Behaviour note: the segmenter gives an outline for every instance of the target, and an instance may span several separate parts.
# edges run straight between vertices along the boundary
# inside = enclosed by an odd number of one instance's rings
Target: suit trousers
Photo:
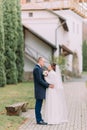
[[[36,99],[35,110],[36,122],[38,123],[43,120],[42,118],[41,111],[43,100],[44,99]]]

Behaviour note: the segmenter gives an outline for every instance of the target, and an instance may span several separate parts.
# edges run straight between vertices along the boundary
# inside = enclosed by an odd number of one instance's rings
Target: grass
[[[14,103],[27,101],[29,104],[28,108],[29,107],[30,108],[34,108],[34,91],[33,84],[31,81],[30,83],[26,82],[25,83],[21,83],[16,85],[8,85],[4,87],[0,87],[0,130],[18,130],[18,127],[22,124],[25,119],[25,118],[18,116],[10,116],[6,115],[6,111],[5,108],[6,106]]]
[[[83,71],[82,74],[87,74],[87,71]]]

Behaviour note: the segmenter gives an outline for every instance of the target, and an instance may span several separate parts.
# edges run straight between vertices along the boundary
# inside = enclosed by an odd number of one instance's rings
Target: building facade
[[[32,1],[32,4],[27,3],[25,3],[29,1],[23,0],[22,1],[22,23],[24,28],[25,48],[25,62],[24,71],[27,72],[32,72],[34,66],[39,56],[43,56],[46,60],[48,64],[52,59],[53,57],[57,57],[62,54],[63,55],[65,56],[66,62],[66,67],[69,71],[74,73],[74,75],[79,76],[81,75],[82,71],[82,17],[80,16],[76,13],[69,9],[63,10],[55,9],[57,10],[52,10],[36,4],[35,1]],[[54,7],[50,7],[50,1],[48,5],[48,2],[47,5],[49,8],[53,8]],[[37,1],[41,4],[42,1],[41,0]]]

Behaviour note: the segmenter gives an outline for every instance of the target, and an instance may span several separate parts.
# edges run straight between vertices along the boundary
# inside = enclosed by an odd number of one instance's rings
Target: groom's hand
[[[50,88],[54,88],[54,85],[52,84],[49,85]]]

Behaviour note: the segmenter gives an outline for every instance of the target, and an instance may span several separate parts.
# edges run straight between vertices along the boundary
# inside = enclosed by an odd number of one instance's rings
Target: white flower
[[[48,71],[46,69],[44,72],[43,70],[43,75],[46,76],[48,76]]]

